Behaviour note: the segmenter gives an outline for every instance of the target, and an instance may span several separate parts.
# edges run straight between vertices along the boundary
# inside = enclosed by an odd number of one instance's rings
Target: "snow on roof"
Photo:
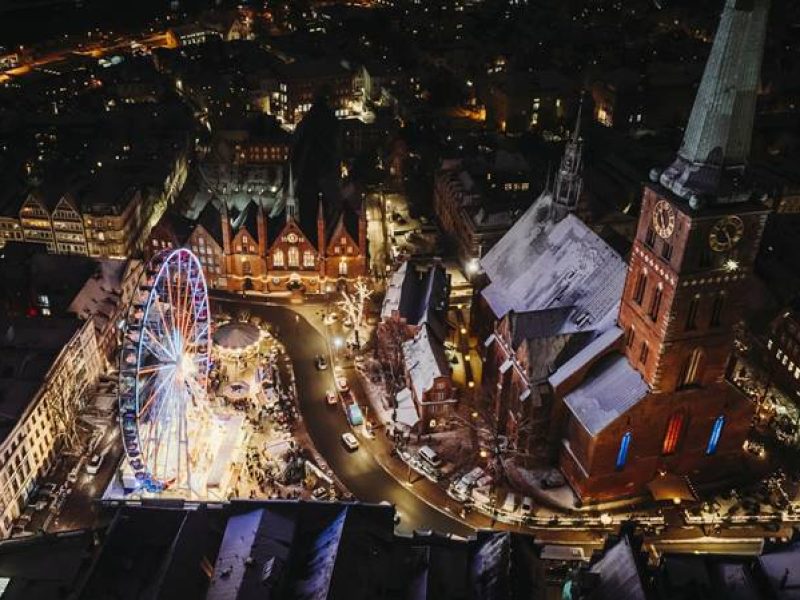
[[[597,329],[601,323],[608,324],[620,300],[626,275],[626,264],[617,253],[578,218],[570,214],[555,225],[540,224],[538,235],[536,227],[517,229],[521,223],[532,224],[531,211],[540,201],[534,205],[485,258],[483,265],[492,282],[482,293],[497,317],[502,317],[510,311],[520,312],[537,311],[572,306],[572,313],[558,333],[564,334]],[[500,254],[493,253],[500,245]],[[509,235],[518,239],[506,240]]]
[[[795,544],[786,551],[762,555],[758,559],[759,564],[768,581],[775,598],[782,600],[795,600],[800,599],[800,572],[797,567],[800,562],[800,545]]]
[[[506,264],[521,266],[528,264],[528,260],[535,256],[535,243],[536,239],[550,229],[553,224],[549,217],[552,195],[548,192],[543,192],[520,218],[509,230],[480,260],[481,266],[492,282],[501,279],[502,274],[506,269]]]
[[[408,262],[403,262],[401,266],[392,274],[386,292],[381,311],[381,319],[386,319],[391,317],[393,311],[399,310],[402,294],[403,285],[406,275],[408,266]]]
[[[263,515],[265,510],[261,509],[230,517],[227,523],[214,570],[216,576],[212,579],[208,597],[213,600],[222,599],[234,599],[238,596],[248,569],[247,560],[251,555]]]
[[[629,363],[624,355],[614,353],[603,359],[591,369],[583,383],[571,393],[567,394],[564,400],[572,413],[593,437],[645,397],[648,391],[648,386],[641,376]]]
[[[595,337],[581,350],[557,369],[549,378],[549,383],[555,388],[594,359],[599,354],[605,351],[621,337],[623,332],[618,326],[612,326]]]
[[[308,573],[308,578],[298,582],[295,591],[294,597],[303,600],[324,600],[329,597],[335,564],[349,509],[345,506],[337,517],[316,539],[310,554],[309,561],[303,572]]]
[[[442,346],[428,332],[429,326],[422,327],[415,337],[403,343],[403,353],[406,370],[409,374],[414,395],[419,402],[426,391],[430,390],[436,378],[449,375],[449,366]]]
[[[601,600],[616,598],[625,598],[629,600],[645,600],[646,598],[640,574],[628,538],[624,536],[617,544],[607,551],[603,557],[590,568],[590,572],[600,574],[600,584],[593,590],[592,597]]]
[[[70,304],[67,310],[83,319],[95,317],[105,322],[121,299],[121,289],[130,260],[103,259],[97,261],[97,274],[87,280]]]
[[[412,429],[419,420],[419,417],[416,406],[413,401],[412,394],[408,388],[404,388],[396,394],[396,421]]]

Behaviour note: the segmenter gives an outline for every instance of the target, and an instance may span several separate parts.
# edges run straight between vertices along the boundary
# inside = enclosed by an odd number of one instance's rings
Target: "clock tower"
[[[702,387],[723,381],[732,342],[734,325],[742,313],[742,300],[748,292],[748,284],[767,215],[765,207],[754,201],[709,206],[696,210],[657,183],[645,187],[641,215],[632,251],[618,322],[625,332],[625,352],[631,365],[641,373],[653,393],[662,393]]]
[[[742,314],[742,300],[746,293],[768,210],[756,198],[748,180],[746,166],[751,140],[756,96],[767,21],[768,0],[727,0],[681,147],[674,162],[662,172],[654,171],[644,193],[640,218],[623,296],[619,321],[625,332],[625,352],[631,364],[641,373],[654,394],[708,385],[722,380],[732,343],[733,327]]]

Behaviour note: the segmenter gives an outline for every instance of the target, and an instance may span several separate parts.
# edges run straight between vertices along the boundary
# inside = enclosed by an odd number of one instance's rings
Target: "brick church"
[[[767,17],[767,0],[727,0],[681,147],[674,162],[661,172],[655,169],[645,187],[639,222],[627,268],[620,269],[619,256],[573,214],[574,202],[567,204],[566,215],[543,209],[559,199],[542,197],[482,262],[490,282],[481,297],[494,314],[495,328],[487,340],[486,376],[498,414],[508,412],[505,426],[512,440],[530,450],[544,441],[578,497],[586,504],[648,493],[661,498],[668,487],[679,498],[693,484],[711,484],[742,475],[743,444],[750,428],[754,406],[728,379],[734,324],[740,320],[767,214],[749,182],[747,169]],[[508,273],[514,263],[536,271]],[[530,226],[526,241],[516,228]]]
[[[166,214],[153,230],[147,248],[152,252],[169,247],[187,246],[195,252],[203,265],[208,285],[212,288],[234,292],[245,291],[272,292],[301,291],[307,293],[323,293],[367,275],[367,260],[366,213],[363,206],[358,211],[345,206],[334,215],[328,215],[320,199],[315,210],[300,211],[294,190],[295,183],[290,170],[286,183],[275,197],[265,198],[256,196],[232,203],[225,193],[209,198],[195,221],[173,213]]]

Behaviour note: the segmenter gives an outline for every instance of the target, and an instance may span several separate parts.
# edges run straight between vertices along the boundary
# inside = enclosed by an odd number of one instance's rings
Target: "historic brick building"
[[[165,247],[188,246],[200,257],[209,287],[231,291],[275,292],[301,290],[311,293],[320,293],[333,289],[340,283],[367,275],[366,213],[363,208],[358,212],[346,207],[333,217],[327,217],[322,202],[318,203],[315,218],[308,218],[310,211],[299,212],[294,192],[292,178],[284,191],[279,208],[274,205],[268,210],[255,197],[239,210],[216,198],[210,199],[195,222],[174,214],[166,215],[154,229],[148,247],[153,253]]]
[[[592,356],[576,387],[568,383],[560,389],[569,412],[560,463],[575,492],[585,501],[598,501],[642,493],[665,477],[711,483],[744,474],[741,449],[750,427],[753,407],[748,399],[726,379],[735,322],[740,318],[767,214],[766,208],[755,200],[744,169],[749,152],[756,94],[766,23],[767,1],[744,3],[728,0],[681,148],[673,164],[646,186],[637,233],[630,260],[617,324],[624,333],[618,349]]]

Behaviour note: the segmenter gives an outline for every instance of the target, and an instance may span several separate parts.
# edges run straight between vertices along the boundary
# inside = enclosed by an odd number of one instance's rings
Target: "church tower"
[[[560,221],[568,214],[576,211],[582,192],[582,160],[583,142],[580,136],[580,129],[583,100],[581,98],[575,128],[566,145],[564,153],[556,178],[551,209],[551,219],[556,223]]]
[[[768,0],[727,0],[678,157],[663,173],[651,173],[651,183],[646,185],[618,321],[625,332],[625,353],[631,365],[642,374],[652,393],[659,394],[702,388],[723,382],[733,339],[733,326],[742,315],[742,299],[746,294],[767,215],[766,208],[757,200],[747,180],[746,165],[751,140],[757,87],[765,35]]]

